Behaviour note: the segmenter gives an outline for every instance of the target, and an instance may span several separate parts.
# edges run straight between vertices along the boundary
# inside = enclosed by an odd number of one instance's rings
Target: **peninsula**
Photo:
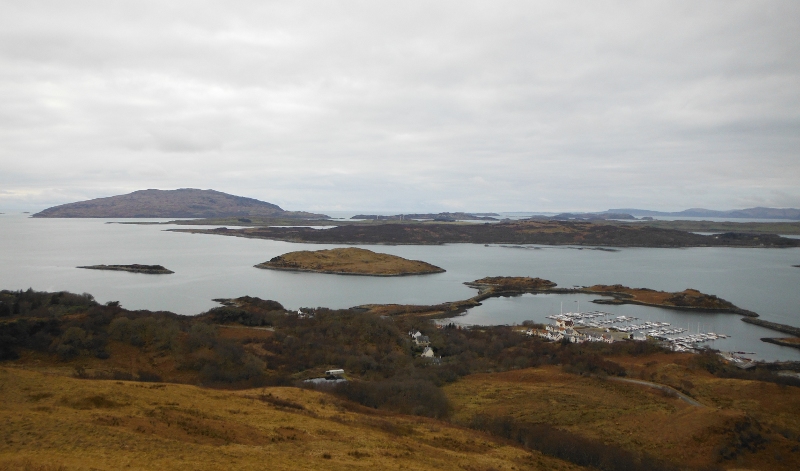
[[[359,248],[338,248],[334,249],[313,251],[300,251],[292,252],[273,258],[267,262],[255,265],[257,268],[337,274],[379,276],[398,276],[440,273],[446,270],[422,261],[410,260],[400,257]]]
[[[153,265],[131,264],[129,265],[102,265],[78,266],[77,268],[100,270],[119,271],[148,274],[172,274],[174,272],[160,265]]]
[[[241,217],[255,216],[281,218],[329,218],[325,215],[303,212],[286,211],[274,204],[255,199],[232,195],[218,191],[186,188],[174,190],[160,190],[156,189],[140,190],[128,194],[95,199],[56,206],[44,210],[31,216],[37,218],[188,218]]]
[[[211,229],[171,229],[169,231],[233,236],[310,243],[349,244],[389,244],[434,245],[450,243],[569,245],[588,246],[671,248],[680,247],[756,247],[769,248],[800,247],[800,239],[787,238],[772,234],[728,233],[709,235],[701,235],[686,231],[635,224],[601,224],[583,221],[528,220],[522,221],[477,224],[473,223],[394,223],[358,225],[341,225],[323,230],[306,227],[251,227],[240,229],[217,228]]]
[[[592,301],[599,304],[635,304],[675,310],[684,310],[738,314],[752,318],[759,317],[756,313],[740,308],[729,302],[716,296],[705,294],[693,289],[688,289],[681,292],[666,292],[643,288],[632,288],[621,285],[597,285],[579,288],[559,288],[556,283],[542,278],[497,276],[484,278],[463,284],[478,290],[478,294],[468,299],[431,305],[368,304],[356,307],[367,312],[381,315],[426,318],[449,318],[464,313],[467,309],[479,305],[481,301],[495,297],[516,296],[528,293],[583,294],[593,294],[611,297],[613,299],[599,299]]]

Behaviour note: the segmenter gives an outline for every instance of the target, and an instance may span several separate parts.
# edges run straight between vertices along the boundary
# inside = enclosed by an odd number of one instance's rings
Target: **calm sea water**
[[[428,304],[469,298],[476,292],[462,283],[486,276],[540,276],[566,287],[604,283],[673,291],[693,288],[719,296],[741,307],[759,313],[764,319],[800,326],[800,267],[800,249],[741,249],[717,248],[665,249],[626,248],[615,252],[565,247],[510,248],[467,244],[436,246],[361,246],[369,249],[429,262],[446,269],[446,273],[413,277],[380,278],[284,272],[257,269],[252,266],[288,251],[336,247],[231,237],[164,232],[169,226],[107,224],[110,220],[86,219],[33,219],[20,215],[0,215],[0,289],[66,290],[92,293],[100,302],[119,301],[128,309],[167,310],[183,314],[196,314],[218,305],[211,299],[247,295],[276,300],[288,308],[324,306],[339,309],[365,303],[407,303]],[[582,310],[601,310],[655,320],[665,320],[675,325],[733,335],[731,340],[717,341],[715,348],[755,352],[757,358],[800,360],[800,350],[763,343],[758,338],[782,334],[742,323],[738,316],[687,313],[637,306],[606,306],[589,304],[589,296],[545,295],[490,299],[458,321],[471,324],[509,324],[557,313],[562,300],[566,306],[580,299]],[[177,273],[170,275],[150,275],[77,269],[78,264],[161,264]]]

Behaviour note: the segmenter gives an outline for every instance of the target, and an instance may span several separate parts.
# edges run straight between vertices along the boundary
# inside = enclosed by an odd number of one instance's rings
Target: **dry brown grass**
[[[435,273],[444,272],[440,268],[425,262],[405,259],[397,256],[373,252],[369,250],[357,248],[339,248],[323,250],[290,252],[255,266],[260,268],[310,271],[326,273],[371,275],[390,276]]]
[[[251,342],[262,341],[271,337],[274,335],[274,329],[263,327],[251,327],[235,325],[230,326],[220,325],[218,326],[218,333],[220,338],[225,339],[236,340],[246,342]]]
[[[449,469],[578,469],[570,464],[494,441],[485,435],[434,420],[384,413],[343,402],[326,394],[293,388],[271,388],[233,392],[204,389],[187,385],[140,383],[117,381],[80,380],[16,368],[0,367],[0,470],[41,471],[105,469],[174,469],[197,470],[228,469]]]
[[[781,386],[770,383],[718,378],[690,367],[689,357],[678,355],[654,355],[637,357],[612,358],[628,369],[632,377],[666,384],[686,392],[706,406],[698,409],[662,392],[637,385],[564,373],[559,367],[551,366],[500,373],[472,375],[444,388],[448,398],[455,404],[456,420],[466,421],[478,412],[495,416],[507,415],[523,422],[551,424],[566,430],[684,465],[699,467],[720,464],[727,468],[792,470],[800,468],[800,388]],[[731,460],[718,461],[719,451],[736,442],[735,426],[749,423],[767,442],[756,451],[744,451]]]

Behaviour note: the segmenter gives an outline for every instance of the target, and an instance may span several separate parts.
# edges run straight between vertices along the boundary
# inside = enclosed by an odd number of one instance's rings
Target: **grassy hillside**
[[[524,327],[436,327],[431,321],[406,315],[418,307],[408,306],[388,315],[359,310],[306,309],[300,313],[285,310],[278,302],[249,297],[221,300],[225,305],[194,317],[163,312],[127,311],[115,303],[100,305],[88,294],[0,290],[0,469],[114,469],[127,466],[143,469],[178,469],[254,468],[274,459],[276,468],[394,467],[448,469],[569,469],[565,463],[611,471],[654,471],[679,469],[789,469],[800,452],[800,379],[775,373],[777,368],[798,370],[798,365],[760,365],[744,372],[713,354],[693,355],[670,353],[651,341],[577,344],[548,342],[524,334]],[[318,377],[331,368],[344,368],[348,382],[319,391],[302,390],[304,379]],[[692,397],[704,407],[693,407],[673,397],[674,389]],[[670,387],[667,394],[628,381],[643,380]],[[419,330],[426,337],[425,346],[411,340],[409,332]],[[435,359],[419,357],[426,345],[434,350]]]
[[[673,394],[642,386],[599,377],[577,376],[562,368],[550,366],[497,373],[471,375],[444,388],[455,409],[454,422],[469,424],[478,415],[508,418],[516,423],[531,426],[545,424],[605,444],[633,451],[645,452],[662,460],[696,468],[795,470],[800,466],[800,389],[757,381],[715,377],[699,365],[700,356],[684,354],[654,354],[634,357],[609,357],[627,370],[628,377],[668,385],[689,395],[701,403],[701,407],[690,405]]]
[[[293,388],[269,388],[235,391],[210,390],[187,385],[74,379],[15,368],[0,368],[0,437],[0,469],[80,470],[145,469],[160,470],[271,469],[459,469],[478,470],[501,469],[579,469],[572,465],[499,442],[483,434],[429,419],[376,412],[319,392]]]

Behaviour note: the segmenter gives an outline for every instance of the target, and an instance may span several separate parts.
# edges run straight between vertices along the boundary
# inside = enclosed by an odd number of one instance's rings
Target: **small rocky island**
[[[81,266],[76,268],[101,270],[124,271],[136,273],[153,274],[172,274],[174,272],[160,265],[153,265],[132,264],[128,265],[103,265]]]
[[[422,261],[410,260],[389,254],[377,253],[362,248],[338,248],[315,251],[300,251],[287,253],[255,266],[256,268],[296,271],[302,271],[333,274],[379,276],[399,276],[441,273],[446,270]]]

